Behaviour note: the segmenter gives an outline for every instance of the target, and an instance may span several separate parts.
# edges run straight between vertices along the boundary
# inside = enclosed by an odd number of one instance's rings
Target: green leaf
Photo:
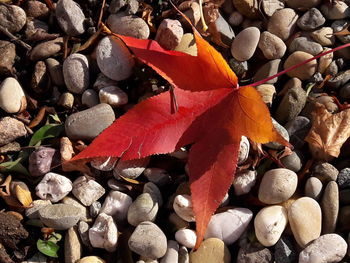
[[[54,243],[57,243],[58,242],[62,239],[62,235],[58,233],[52,233],[49,239],[47,240],[52,242]]]
[[[6,162],[0,164],[0,172],[7,173],[18,173],[30,176],[28,170],[19,162],[22,161],[22,158],[18,158],[18,159],[14,161],[10,161]]]
[[[50,256],[48,257],[53,257],[57,258],[58,257],[57,252],[59,250],[59,246],[55,243],[50,241],[46,241],[39,239],[37,242],[37,249],[42,253],[45,255]]]
[[[58,136],[62,131],[64,127],[63,124],[58,125],[56,124],[49,124],[42,127],[34,133],[29,143],[29,146],[40,146],[41,142],[46,139],[50,138],[54,138]]]

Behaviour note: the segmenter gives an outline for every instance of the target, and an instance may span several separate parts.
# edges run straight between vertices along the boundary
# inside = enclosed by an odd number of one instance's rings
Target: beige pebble
[[[338,184],[334,181],[330,181],[327,185],[324,192],[321,202],[322,211],[323,215],[322,226],[322,232],[323,234],[327,234],[335,232],[336,225],[338,217],[339,209],[339,193]]]
[[[253,56],[255,51],[257,47],[260,36],[260,32],[258,28],[254,27],[248,27],[240,32],[233,41],[231,47],[231,53],[234,58],[239,61],[244,61],[248,60]]]
[[[286,51],[286,46],[282,39],[281,39],[277,36],[267,31],[266,31],[261,34],[258,46],[263,53],[266,59],[279,59],[283,57]]]
[[[301,80],[306,80],[310,78],[316,71],[317,67],[317,60],[313,60],[299,67],[288,72],[287,73],[288,76],[293,77],[299,78]],[[302,51],[296,51],[291,54],[287,59],[284,64],[284,69],[286,69],[293,66],[305,61],[305,60],[309,59],[313,57],[312,55]]]
[[[318,69],[318,73],[319,71],[322,75],[324,73],[331,63],[333,59],[333,52],[330,53],[319,58]],[[329,48],[324,48],[324,52],[328,51],[331,49]]]
[[[317,42],[323,46],[330,46],[334,45],[335,41],[335,37],[333,34],[333,28],[331,27],[323,27],[321,28],[311,32],[310,35],[313,40]]]
[[[289,8],[285,8],[280,10],[279,10],[274,13],[269,20],[267,28],[269,32],[277,36],[283,40],[287,40],[294,32],[297,24],[296,23],[298,19],[298,15],[297,14],[293,9]]]
[[[190,262],[193,263],[227,263],[231,262],[231,256],[229,251],[223,241],[217,238],[210,238],[205,240],[204,240],[200,246],[197,251],[193,252],[193,250],[190,254]]]

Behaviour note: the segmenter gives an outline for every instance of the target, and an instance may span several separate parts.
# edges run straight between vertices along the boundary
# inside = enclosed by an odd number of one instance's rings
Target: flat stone
[[[74,226],[78,222],[80,218],[79,209],[76,207],[72,205],[64,204],[56,204],[52,205],[49,205],[39,209],[39,216],[41,221],[48,227],[54,228],[56,230],[66,230]]]
[[[13,70],[13,66],[15,62],[16,50],[16,45],[8,41],[0,40],[0,74],[8,74],[12,73]]]
[[[231,255],[229,251],[229,250],[224,243],[224,242],[217,238],[210,238],[203,241],[200,246],[195,252],[193,250],[190,254],[190,262],[193,263],[214,263],[212,262],[221,263],[227,263],[231,262]]]
[[[311,8],[306,12],[298,19],[297,24],[302,30],[312,30],[317,28],[323,25],[325,22],[326,21],[321,12],[316,8]]]
[[[290,8],[285,8],[280,10],[279,10],[274,13],[269,20],[267,28],[268,31],[282,39],[284,41],[288,39],[294,32],[296,28],[298,17],[297,13],[292,9]]]
[[[59,0],[56,5],[55,12],[57,20],[61,28],[67,35],[72,36],[76,36],[81,34],[85,32],[84,25],[85,16],[79,5],[75,2],[71,0]]]
[[[289,52],[292,53],[296,51],[301,51],[305,52],[314,56],[317,55],[323,51],[323,47],[318,43],[311,40],[305,37],[298,37],[293,39],[289,46]]]
[[[85,55],[74,53],[66,58],[63,64],[63,70],[64,80],[67,88],[71,93],[81,94],[88,88],[90,75],[89,74],[89,63],[87,58]]]
[[[34,61],[41,60],[48,58],[56,54],[62,50],[64,45],[63,43],[63,39],[64,38],[60,37],[53,40],[48,41],[37,44],[31,51],[29,55],[30,60]]]
[[[9,117],[5,117],[0,119],[0,146],[7,144],[27,134],[27,131],[24,124],[16,119],[14,118]]]
[[[77,229],[73,227],[69,229],[68,230],[65,236],[64,247],[64,253],[65,263],[74,263],[81,258],[82,252],[82,246],[80,242],[79,235]]]
[[[330,46],[334,45],[335,41],[335,38],[333,34],[333,29],[330,27],[322,27],[322,28],[315,30],[310,33],[310,37],[315,41],[322,45],[323,46]]]
[[[269,61],[260,67],[255,74],[253,78],[253,79],[255,82],[261,80],[262,80],[270,76],[274,75],[279,72],[281,65],[281,59],[277,59]],[[265,82],[267,84],[273,84],[277,82],[278,78],[277,77]]]
[[[258,46],[263,53],[266,59],[279,59],[283,57],[287,49],[285,44],[282,39],[281,39],[277,36],[267,31],[264,31],[261,35],[259,41]]]
[[[321,197],[323,186],[321,181],[316,177],[310,177],[306,182],[305,187],[305,191],[304,189],[305,196],[315,199],[317,201]]]
[[[0,108],[1,108],[8,113],[17,113],[26,109],[27,101],[26,103],[26,98],[22,88],[20,84],[15,78],[9,77],[2,81],[2,82],[0,86]]]
[[[260,36],[260,32],[258,28],[254,27],[248,27],[240,32],[233,41],[231,47],[231,53],[234,58],[239,61],[245,61],[250,59],[253,55],[254,54],[258,44]]]
[[[288,76],[293,77],[299,78],[301,80],[306,80],[310,78],[316,72],[317,66],[317,61],[313,60],[297,68],[286,73]],[[302,51],[296,51],[291,54],[286,60],[284,64],[284,69],[286,69],[290,67],[300,63],[308,59],[313,57],[312,55]]]
[[[322,198],[321,202],[321,206],[323,214],[322,221],[322,232],[323,234],[327,234],[335,232],[337,220],[338,220],[339,206],[339,192],[337,183],[334,181],[330,181],[325,188]]]
[[[3,4],[1,5],[0,6],[0,26],[1,26],[5,28],[11,33],[16,33],[20,31],[24,26],[26,22],[26,14],[24,10],[20,7],[16,5],[8,5]]]
[[[88,180],[90,179],[84,176],[81,176],[76,179],[73,183],[73,188],[72,192],[75,197],[83,204],[86,206],[89,206],[94,202],[104,195],[105,191],[105,190],[100,184],[93,180]]]
[[[135,201],[131,204],[128,211],[127,218],[128,221],[130,225],[136,226],[145,221],[149,221],[153,222],[155,219],[157,215],[159,207],[159,205],[156,199],[148,193],[144,193],[140,195],[139,195]]]
[[[110,105],[102,103],[88,109],[70,115],[67,119],[65,123],[65,130],[68,137],[73,140],[92,140],[97,136],[106,128],[114,122],[115,118],[114,112]]]

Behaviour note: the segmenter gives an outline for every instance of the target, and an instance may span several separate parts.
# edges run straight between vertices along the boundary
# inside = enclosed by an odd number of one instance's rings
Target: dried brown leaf
[[[29,207],[32,203],[33,201],[31,196],[31,192],[27,190],[22,188],[20,185],[16,185],[15,188],[15,193],[16,197],[21,204],[25,207]]]
[[[316,103],[316,108],[313,114],[313,122],[312,127],[309,133],[305,139],[309,143],[309,147],[314,158],[317,159],[327,161],[339,156],[341,147],[350,136],[350,109],[345,110],[335,114],[330,113],[322,104]]]
[[[141,18],[147,23],[149,27],[151,32],[156,32],[156,29],[153,23],[153,14],[152,16],[153,8],[151,6],[141,1],[140,6],[142,10]]]
[[[46,111],[46,107],[41,107],[38,113],[34,119],[32,120],[28,126],[29,128],[33,128],[37,126],[43,119],[45,116]]]

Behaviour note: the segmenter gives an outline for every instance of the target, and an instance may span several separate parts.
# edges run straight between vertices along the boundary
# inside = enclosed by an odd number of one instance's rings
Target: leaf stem
[[[318,55],[306,60],[302,62],[292,66],[284,70],[279,72],[276,74],[264,79],[251,84],[245,86],[252,86],[254,87],[265,83],[270,80],[280,76],[297,68],[309,62],[319,58],[330,53],[337,51],[350,46],[350,43],[346,43],[348,44],[345,44],[335,48],[319,54]]]
[[[199,0],[200,10],[200,17],[202,24],[202,28],[205,33],[208,29],[208,25],[207,27],[204,17],[203,10],[203,0]]]

